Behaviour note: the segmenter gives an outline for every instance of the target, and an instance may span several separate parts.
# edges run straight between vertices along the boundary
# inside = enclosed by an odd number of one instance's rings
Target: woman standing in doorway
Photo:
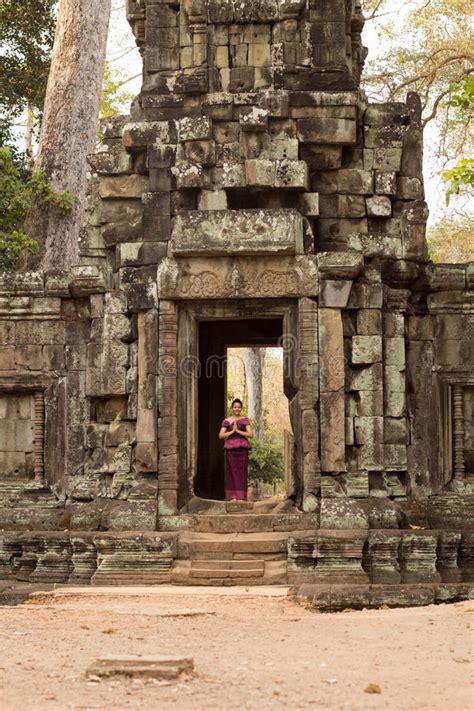
[[[219,434],[219,438],[224,440],[224,447],[226,455],[226,499],[232,501],[247,500],[248,474],[248,463],[250,444],[250,440],[253,436],[253,431],[249,418],[241,416],[243,404],[240,399],[234,399],[231,406],[233,415],[223,420]]]

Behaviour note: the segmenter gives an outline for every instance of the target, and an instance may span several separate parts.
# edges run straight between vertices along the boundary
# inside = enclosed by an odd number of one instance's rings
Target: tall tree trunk
[[[31,236],[37,239],[43,247],[41,266],[44,270],[67,270],[73,263],[77,263],[79,254],[79,232],[84,215],[87,185],[87,165],[86,156],[94,150],[95,144],[111,4],[111,0],[60,0],[50,73],[47,87],[38,154],[34,169],[45,172],[53,189],[59,192],[67,191],[76,197],[76,203],[71,213],[64,217],[54,207],[48,209],[40,205],[34,206],[28,218],[26,227]]]
[[[34,163],[33,152],[33,138],[35,121],[34,112],[32,106],[28,104],[27,108],[25,138],[25,147],[27,159],[27,163],[30,168],[32,168]]]
[[[264,348],[257,348],[242,348],[242,354],[244,362],[245,371],[248,393],[248,408],[249,416],[254,425],[256,435],[261,442],[263,435],[263,373],[265,358],[265,352]]]

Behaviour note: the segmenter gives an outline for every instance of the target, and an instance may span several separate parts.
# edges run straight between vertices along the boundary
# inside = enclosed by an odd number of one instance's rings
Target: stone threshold
[[[316,530],[319,526],[320,517],[318,513],[311,514],[299,512],[277,513],[262,513],[249,511],[236,512],[183,514],[173,516],[160,516],[158,520],[158,530],[165,532],[173,532],[192,531],[202,533],[214,533],[218,534],[233,533],[273,532],[293,532],[299,530]]]
[[[279,496],[273,496],[253,501],[231,501],[202,498],[194,495],[180,511],[179,514],[200,514],[204,515],[232,513],[233,514],[245,514],[252,513],[259,514],[272,513],[276,514],[287,513],[302,513],[291,499],[283,498]]]

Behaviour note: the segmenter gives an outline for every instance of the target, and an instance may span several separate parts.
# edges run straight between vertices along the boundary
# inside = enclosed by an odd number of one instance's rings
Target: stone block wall
[[[143,439],[152,440],[153,433],[147,435],[140,419],[149,407],[154,411],[153,382],[147,395],[146,355],[139,366],[138,331],[143,335],[142,346],[148,334],[155,349],[156,328],[153,332],[153,311],[150,324],[141,325],[147,314],[128,314],[124,293],[111,289],[107,291],[99,267],[87,264],[73,269],[70,274],[41,276],[34,274],[5,276],[0,286],[3,304],[0,326],[5,344],[1,350],[9,356],[2,361],[0,371],[1,424],[0,429],[1,482],[11,482],[17,495],[22,484],[27,492],[33,483],[40,497],[49,505],[49,492],[54,491],[59,509],[63,510],[66,502],[68,513],[58,520],[56,507],[51,512],[50,527],[76,525],[87,528],[155,528],[156,462],[144,461]],[[85,516],[83,502],[101,501]],[[151,483],[145,478],[151,470]],[[21,527],[27,525],[22,514]]]
[[[128,3],[128,16],[139,45],[143,50],[145,75],[144,92],[156,91],[169,98],[158,100],[147,99],[147,108],[152,112],[192,103],[188,98],[195,95],[224,91],[238,92],[271,86],[312,90],[338,88],[352,88],[357,83],[364,55],[360,40],[363,23],[360,3],[350,0],[256,0],[245,2],[234,0],[193,0],[154,2],[136,0]]]
[[[472,493],[474,354],[472,350],[473,265],[431,265],[427,258],[425,231],[427,216],[422,176],[421,108],[417,95],[409,94],[406,103],[370,104],[358,87],[363,63],[361,8],[356,0],[220,0],[128,0],[126,9],[144,59],[144,83],[129,115],[104,121],[100,150],[92,156],[88,220],[81,234],[80,263],[68,274],[29,274],[0,277],[0,490],[6,492],[0,511],[0,527],[100,530],[156,530],[162,518],[177,515],[181,472],[192,461],[182,449],[185,408],[195,407],[193,392],[181,389],[178,357],[196,354],[195,332],[201,314],[278,316],[306,367],[298,373],[294,364],[285,384],[294,429],[285,454],[293,478],[287,488],[307,514],[320,513],[322,527],[359,529],[426,524],[444,517],[459,528],[465,499]]]

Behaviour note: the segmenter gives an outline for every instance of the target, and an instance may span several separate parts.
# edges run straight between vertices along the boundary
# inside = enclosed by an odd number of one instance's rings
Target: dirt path
[[[0,607],[0,706],[3,711],[23,710],[102,709],[109,711],[125,709],[188,709],[195,711],[218,709],[364,709],[466,711],[474,705],[472,669],[474,602],[420,608],[350,612],[329,615],[303,609],[284,597],[264,597],[264,590],[257,591],[258,596],[228,594],[212,594],[209,589],[155,588],[154,593],[120,589],[98,595],[45,597],[41,604]],[[152,681],[126,679],[88,680],[83,673],[98,657],[112,654],[150,655],[175,654],[194,656],[196,675],[191,681],[166,686]],[[369,684],[379,685],[381,693],[364,693]]]

